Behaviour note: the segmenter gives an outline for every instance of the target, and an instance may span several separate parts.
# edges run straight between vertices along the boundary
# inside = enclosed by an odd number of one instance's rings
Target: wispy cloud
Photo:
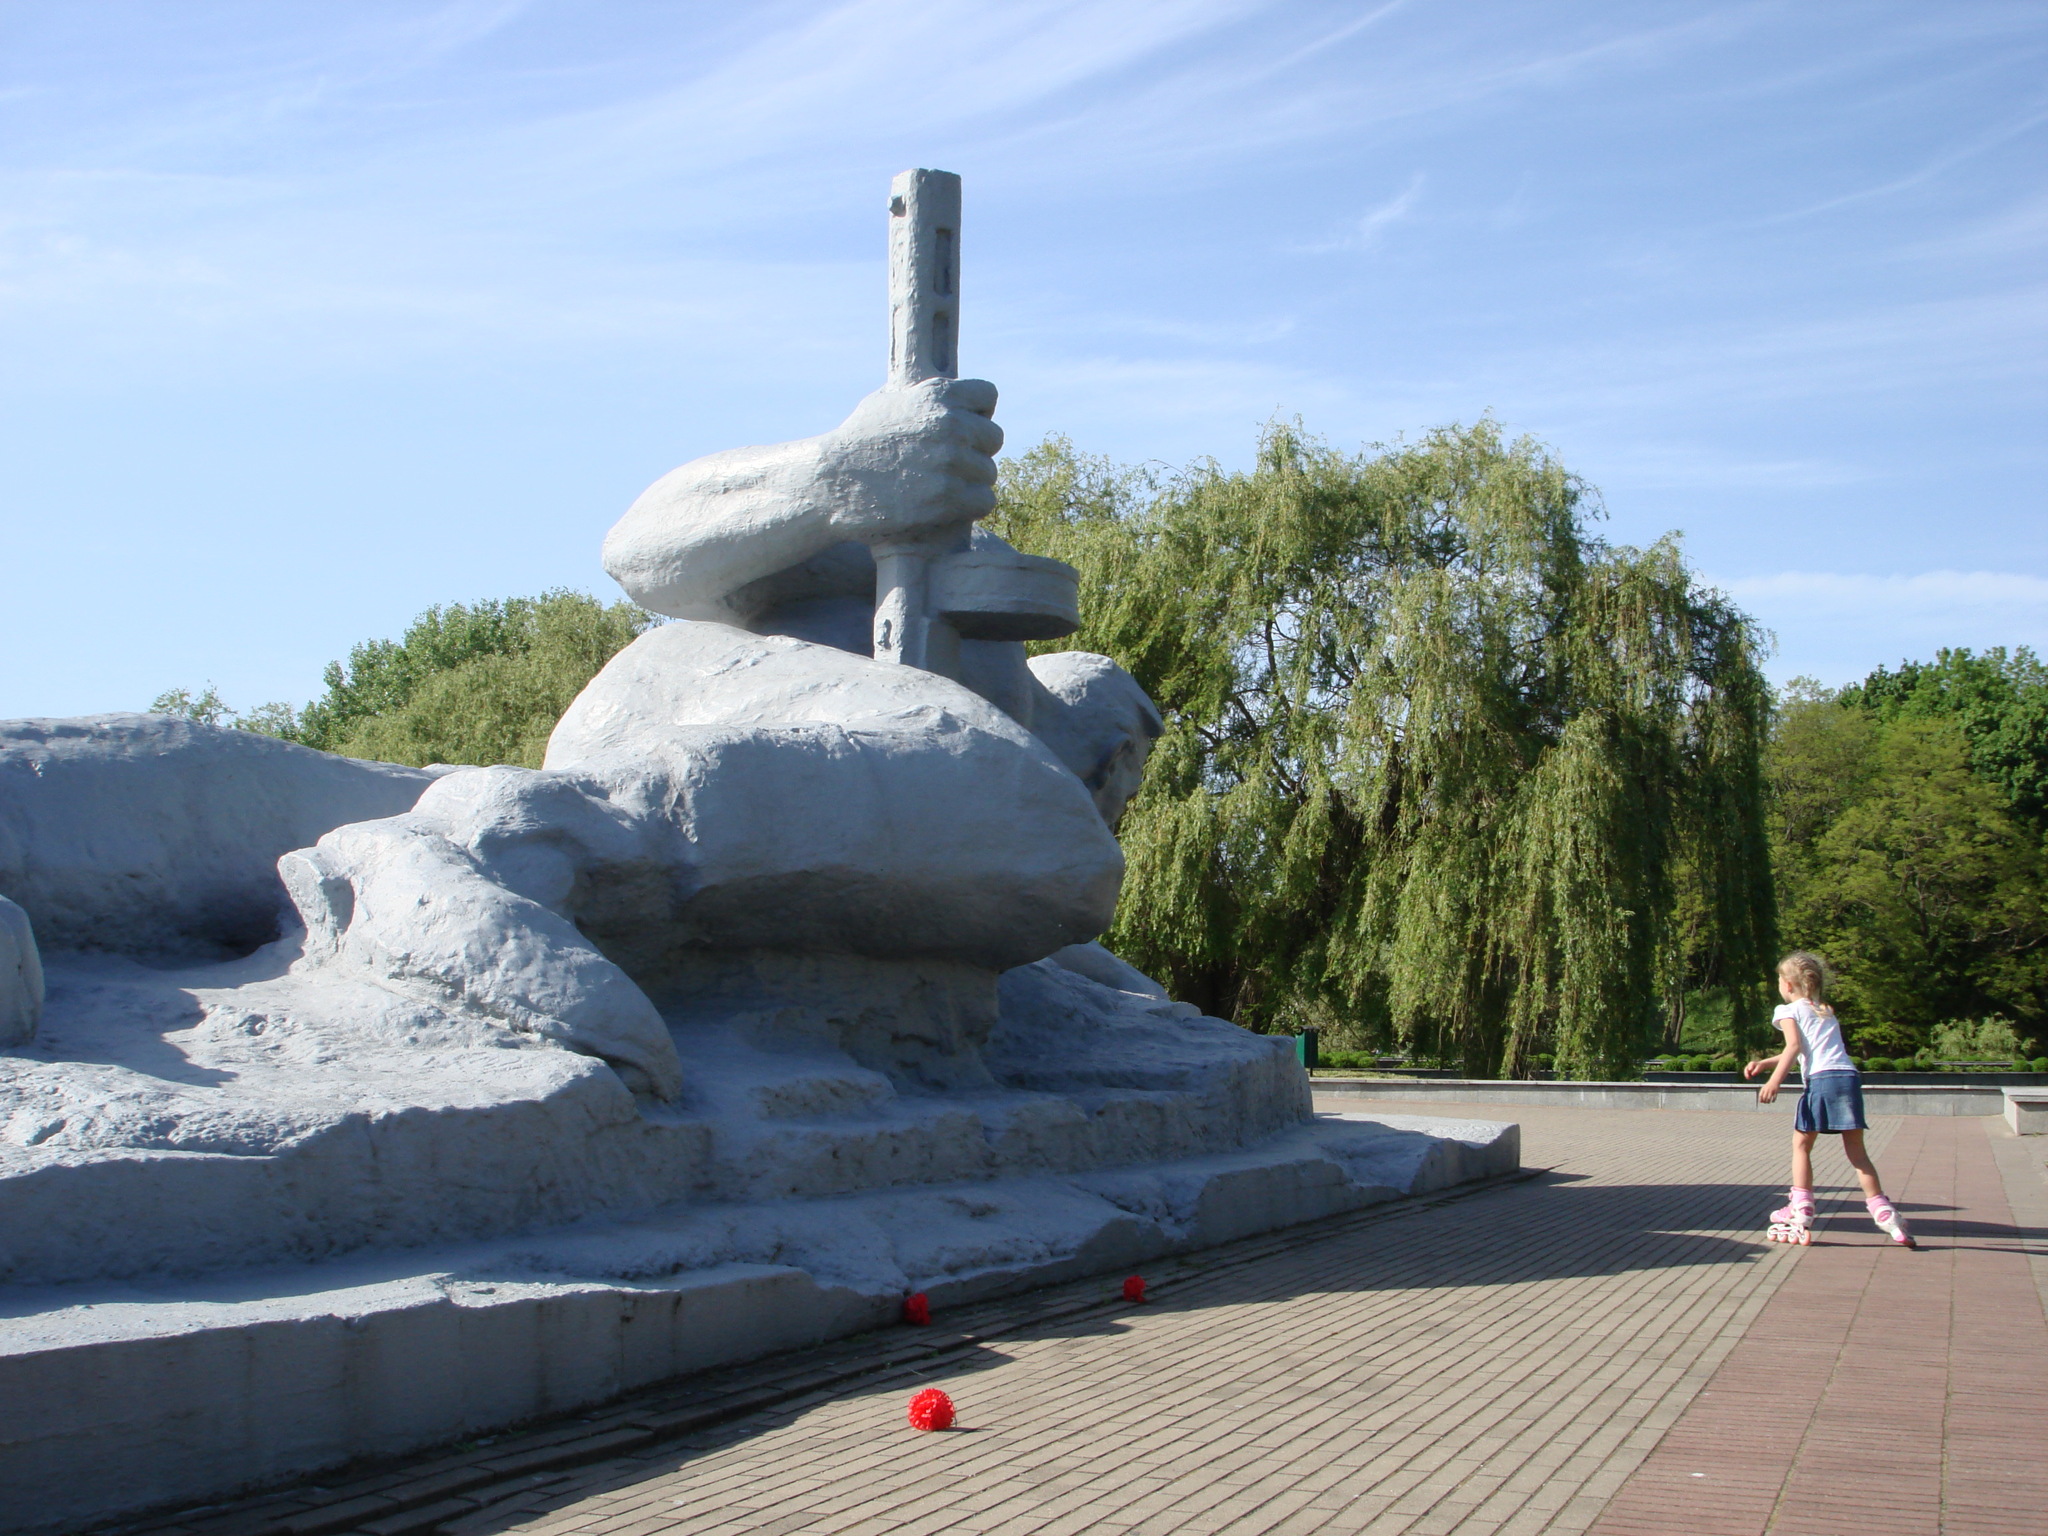
[[[2028,646],[2048,651],[2048,578],[2015,572],[1935,570],[1909,574],[1882,575],[1804,570],[1738,578],[1714,583],[1777,635],[1776,676],[1813,675],[1835,685],[1850,681],[1876,667],[1910,659],[1929,659],[1942,647]]]
[[[1937,385],[1977,388],[1995,380],[2037,389],[2048,347],[2048,284],[2030,283],[1912,300],[1881,296],[1839,300],[1826,314],[1752,316],[1737,324],[1697,313],[1652,317],[1623,328],[1591,327],[1585,337],[1545,338],[1542,346],[1500,345],[1460,375],[1465,389],[1497,404],[1505,391],[1563,417],[1660,407],[1678,411],[1707,402],[1751,408],[1824,399],[1843,401],[1909,395],[1922,398]]]
[[[1305,254],[1321,254],[1349,251],[1368,251],[1375,248],[1388,228],[1407,219],[1420,197],[1426,178],[1424,172],[1416,171],[1403,190],[1372,208],[1331,239],[1305,244],[1294,248]]]
[[[1918,261],[1991,260],[2016,256],[2036,258],[2048,247],[2048,191],[2031,190],[1987,212],[1969,214],[1902,248],[1900,254]]]
[[[945,165],[969,178],[967,364],[998,379],[1013,443],[1053,428],[1126,460],[1243,459],[1261,421],[1295,413],[1343,447],[1494,409],[1510,431],[1532,430],[1608,492],[1618,539],[1681,527],[1708,567],[1859,563],[2048,571],[2035,509],[2048,304],[2036,263],[2048,222],[2029,163],[2048,25],[2038,5],[1675,0],[1665,6],[1225,0],[759,0],[751,5],[574,6],[559,0],[362,0],[325,8],[224,0],[44,6],[0,50],[0,411],[19,560],[0,562],[0,651],[31,656],[62,632],[77,667],[133,685],[80,687],[74,708],[149,697],[164,635],[186,635],[185,680],[215,677],[236,697],[305,696],[323,659],[365,633],[362,607],[536,587],[586,569],[609,508],[683,455],[823,427],[880,373],[882,187],[905,164]],[[1741,586],[1800,671],[1841,672],[1942,644],[2006,644],[2040,632],[2039,597],[1960,574]],[[218,588],[223,550],[246,563],[237,589],[290,595],[191,625],[189,591]],[[277,634],[319,631],[301,683],[240,676],[279,654]],[[352,539],[365,574],[312,595],[300,575]],[[300,499],[287,528],[274,513],[280,483]],[[63,572],[96,572],[87,603]],[[402,584],[382,548],[408,549]]]
[[[582,315],[611,330],[590,291],[614,290],[658,314],[670,262],[709,264],[869,187],[879,170],[937,154],[1022,196],[1070,198],[1078,179],[1095,188],[1168,183],[1393,122],[1641,64],[1699,26],[1631,28],[1586,44],[1526,28],[1446,50],[1431,33],[1365,48],[1363,34],[1413,11],[1390,3],[1339,24],[1268,0],[1044,0],[992,8],[959,0],[871,0],[765,7],[719,25],[692,11],[665,26],[668,65],[596,44],[545,62],[516,53],[521,25],[545,20],[543,8],[510,0],[460,0],[418,12],[378,8],[246,38],[220,19],[219,48],[200,52],[167,32],[147,90],[109,96],[76,132],[53,143],[21,133],[0,163],[0,314],[18,352],[48,351],[55,366],[102,338],[133,356],[154,348],[184,362],[239,313],[250,333],[275,334],[279,315],[300,314],[291,355],[318,363],[318,316],[347,356],[383,313],[381,343],[402,351],[506,336],[505,316],[522,310],[542,333],[565,334]],[[1425,182],[1418,170],[1405,188],[1358,218],[1329,248],[1367,249],[1412,213]],[[775,298],[747,277],[752,258],[728,259],[726,311],[772,321]]]
[[[1826,572],[1789,572],[1733,579],[1720,585],[1736,598],[1813,607],[1836,613],[1875,610],[1890,612],[1941,612],[2000,610],[2031,615],[2048,624],[2048,578],[2012,572],[1940,570],[1907,575],[1881,575]]]
[[[1726,445],[1711,448],[1704,444],[1640,439],[1611,447],[1603,456],[1603,474],[1625,480],[1636,491],[1679,488],[1691,490],[1796,492],[1868,484],[1879,477],[1869,465],[1815,456],[1786,458],[1733,451]]]
[[[1932,158],[1908,173],[1793,209],[1775,213],[1757,221],[1761,225],[1796,222],[1876,199],[1884,198],[1927,185],[1969,161],[2025,135],[2048,121],[2048,107],[2037,106]]]

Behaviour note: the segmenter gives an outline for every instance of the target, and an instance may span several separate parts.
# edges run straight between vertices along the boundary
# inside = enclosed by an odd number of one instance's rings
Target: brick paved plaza
[[[1881,1119],[1870,1138],[1889,1188],[1924,1239],[1921,1252],[1896,1251],[1869,1225],[1838,1152],[1823,1149],[1821,1230],[1806,1250],[1762,1244],[1761,1219],[1783,1187],[1789,1114],[1542,1109],[1523,1112],[1525,1165],[1550,1171],[1465,1197],[1328,1223],[1164,1270],[1154,1305],[984,1319],[966,1345],[649,1446],[639,1418],[601,1416],[579,1432],[638,1452],[371,1519],[401,1479],[370,1484],[344,1525],[330,1502],[264,1529],[604,1536],[878,1533],[1433,1533],[2035,1533],[2048,1532],[2048,1196],[2041,1144],[1988,1119]],[[919,1435],[904,1424],[904,1402],[921,1384],[943,1385],[960,1405],[960,1430]],[[414,1470],[460,1483],[464,1465],[515,1449],[508,1443]],[[245,1515],[176,1529],[257,1529]]]

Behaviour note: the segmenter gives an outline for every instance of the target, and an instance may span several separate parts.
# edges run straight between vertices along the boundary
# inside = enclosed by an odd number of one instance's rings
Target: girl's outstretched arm
[[[1751,1078],[1768,1065],[1772,1068],[1770,1078],[1758,1092],[1758,1103],[1768,1104],[1774,1101],[1779,1089],[1792,1065],[1798,1058],[1801,1042],[1796,1016],[1789,1015],[1777,1022],[1786,1036],[1786,1044],[1778,1056],[1748,1063],[1743,1072],[1745,1079]]]

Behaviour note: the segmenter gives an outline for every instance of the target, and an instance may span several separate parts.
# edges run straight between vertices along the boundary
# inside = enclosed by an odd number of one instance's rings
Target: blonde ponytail
[[[1833,1010],[1826,997],[1830,979],[1826,963],[1822,957],[1808,952],[1796,952],[1782,959],[1778,967],[1778,977],[1795,999],[1803,999],[1822,1012],[1831,1014]]]

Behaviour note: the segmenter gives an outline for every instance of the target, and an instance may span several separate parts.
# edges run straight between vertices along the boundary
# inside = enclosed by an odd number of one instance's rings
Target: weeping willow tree
[[[1737,994],[1737,1033],[1756,1026],[1775,935],[1760,763],[1771,701],[1748,620],[1693,579],[1672,539],[1641,550],[1607,545],[1588,533],[1595,498],[1541,448],[1484,422],[1372,454],[1345,456],[1288,429],[1269,430],[1251,472],[1199,467],[1165,482],[1083,458],[1055,439],[1010,466],[993,527],[1024,549],[1064,558],[1083,571],[1085,629],[1072,641],[1122,660],[1161,704],[1169,724],[1120,832],[1130,865],[1110,946],[1196,1003],[1257,1029],[1335,1023],[1480,1075],[1525,1073],[1540,1050],[1567,1076],[1630,1076],[1658,1025],[1658,998],[1704,962]]]

